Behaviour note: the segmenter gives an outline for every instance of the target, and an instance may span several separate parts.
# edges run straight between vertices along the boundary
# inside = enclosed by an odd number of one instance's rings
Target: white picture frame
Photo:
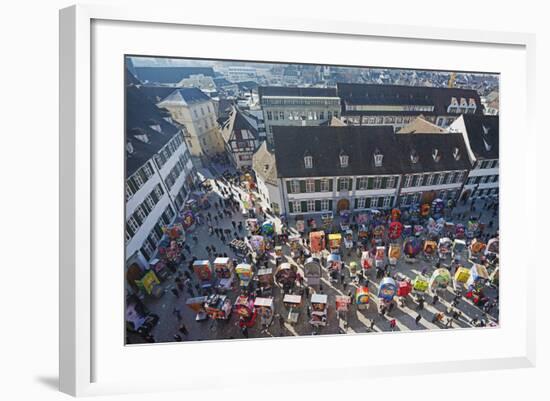
[[[343,48],[349,43],[389,43],[406,41],[412,46],[435,45],[444,55],[446,47],[479,49],[478,54],[490,48],[494,51],[493,62],[513,56],[503,69],[517,67],[517,72],[490,69],[502,73],[501,167],[503,171],[501,187],[502,229],[502,324],[498,329],[427,332],[373,336],[369,335],[251,341],[246,346],[252,353],[271,348],[276,359],[281,342],[290,349],[312,349],[321,345],[330,355],[332,348],[359,347],[376,340],[387,353],[369,348],[369,359],[319,369],[317,360],[287,368],[276,361],[270,371],[271,378],[299,373],[300,380],[327,380],[338,374],[353,378],[407,374],[412,368],[417,373],[425,373],[529,367],[535,364],[533,254],[520,255],[515,242],[519,237],[514,231],[520,228],[534,232],[535,210],[521,194],[520,186],[536,187],[535,158],[512,151],[523,143],[534,144],[535,136],[532,124],[534,105],[534,35],[529,34],[405,26],[368,24],[356,21],[331,21],[294,18],[253,18],[246,12],[228,19],[214,11],[207,16],[186,14],[164,8],[117,8],[95,5],[78,5],[60,11],[60,390],[72,395],[85,395],[201,388],[205,383],[193,367],[180,365],[179,379],[170,375],[164,380],[153,376],[147,381],[135,379],[130,368],[137,360],[150,361],[156,358],[168,367],[174,366],[173,355],[194,355],[199,366],[198,355],[226,352],[238,352],[243,343],[239,341],[124,347],[122,338],[116,338],[123,324],[122,309],[118,309],[121,284],[108,280],[119,265],[122,274],[123,261],[101,244],[104,236],[124,247],[122,227],[113,227],[114,235],[101,230],[110,215],[105,208],[106,189],[112,188],[116,212],[121,213],[123,184],[116,193],[116,181],[103,180],[106,169],[116,171],[123,158],[123,131],[118,122],[105,119],[101,100],[107,91],[122,92],[122,87],[105,85],[108,80],[122,77],[122,69],[111,77],[103,71],[110,66],[99,62],[123,53],[186,56],[171,40],[160,41],[157,54],[145,38],[158,38],[188,30],[206,36],[223,33],[224,37],[238,37],[244,40],[284,40],[291,37],[297,43],[307,43],[313,47],[320,36],[325,42],[338,41]],[[412,348],[410,357],[401,359],[391,349],[398,343],[438,344],[462,342],[469,344],[462,357],[442,356],[422,359]],[[274,53],[261,61],[311,61],[311,54],[299,56],[289,51],[288,56]],[[115,136],[112,143],[94,136],[94,130],[110,128]],[[225,47],[211,58],[229,58],[239,50]],[[113,302],[114,318],[105,324],[105,302]],[[440,65],[430,64],[435,69],[459,64],[459,60],[440,60]],[[215,385],[221,388],[234,385],[233,381],[219,377]],[[93,56],[107,48],[105,38],[111,39],[110,55]],[[515,283],[513,304],[505,292]],[[374,65],[387,66],[397,62],[388,56],[386,62],[380,61]],[[110,258],[113,272],[99,268]],[[474,349],[477,341],[487,341],[486,348]],[[197,56],[201,50],[193,48],[187,56]],[[122,38],[120,32],[132,29],[132,34]],[[483,63],[469,60],[470,69]],[[97,299],[98,287],[106,299]],[[510,273],[514,267],[521,266],[521,272]],[[245,53],[235,59],[251,59]],[[115,103],[122,98],[120,93],[114,96]],[[514,132],[521,132],[521,138],[513,138]],[[517,182],[516,192],[509,184]],[[147,35],[140,37],[139,32],[147,30]],[[112,109],[120,112],[122,104]],[[403,62],[399,66],[406,68],[410,66]],[[417,63],[418,68],[430,68]],[[344,58],[339,64],[348,64]]]

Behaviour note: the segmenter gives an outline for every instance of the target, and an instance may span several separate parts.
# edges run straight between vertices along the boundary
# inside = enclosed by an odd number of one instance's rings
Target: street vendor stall
[[[257,314],[260,318],[260,322],[263,327],[267,327],[271,322],[273,318],[274,314],[274,305],[273,298],[257,297],[254,301],[254,306],[257,312]]]
[[[362,287],[358,287],[355,293],[355,305],[356,303],[358,309],[363,310],[368,308],[369,304],[369,291],[368,287],[364,286],[360,286]]]
[[[283,303],[288,312],[286,320],[290,323],[293,324],[297,323],[299,318],[301,305],[302,305],[302,298],[300,295],[290,294],[285,294],[283,298]]]
[[[208,315],[205,309],[205,304],[208,298],[205,296],[196,297],[190,298],[186,300],[186,304],[190,309],[194,311],[196,315],[195,318],[196,321],[202,321],[207,319]]]
[[[342,239],[342,235],[339,233],[328,234],[329,248],[329,249],[331,253],[339,253]]]
[[[444,268],[438,268],[433,272],[429,282],[429,288],[432,293],[439,289],[444,289],[450,284],[452,280],[451,275],[448,269]]]
[[[246,327],[250,328],[250,327],[254,326],[257,314],[257,312],[254,306],[254,298],[244,295],[237,297],[237,298],[233,307],[233,311],[236,312],[239,317],[239,327]]]
[[[241,263],[236,266],[235,271],[236,274],[239,280],[239,286],[243,289],[247,289],[249,286],[251,282],[253,276],[253,272],[252,267],[250,264]]]
[[[319,253],[324,250],[326,246],[325,239],[325,235],[324,231],[314,231],[309,234],[310,242],[310,248],[312,253]]]
[[[276,271],[275,275],[275,279],[278,284],[282,287],[284,292],[288,291],[294,286],[297,275],[296,274],[297,268],[289,263],[285,262],[279,265]]]
[[[231,317],[232,305],[231,300],[225,295],[213,294],[208,296],[205,304],[205,310],[209,317],[213,319],[227,320]]]
[[[315,286],[320,284],[321,276],[321,267],[320,260],[315,257],[309,257],[305,262],[303,266],[305,283],[309,286]]]
[[[316,293],[311,295],[311,317],[309,323],[315,326],[325,326],[327,322],[327,304],[328,296],[325,294],[320,294]]]
[[[202,288],[210,288],[212,285],[212,271],[209,260],[196,260],[193,264],[193,269],[201,287]]]

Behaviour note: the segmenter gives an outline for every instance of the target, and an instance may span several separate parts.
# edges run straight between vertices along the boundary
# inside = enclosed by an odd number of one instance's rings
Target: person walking
[[[372,332],[374,330],[375,322],[374,318],[370,320],[370,323],[369,328]]]
[[[175,315],[179,322],[180,321],[182,320],[182,316],[181,311],[179,308],[175,307],[173,309],[173,314]]]
[[[182,322],[179,326],[178,331],[185,336],[188,336],[189,333],[187,328],[185,324]]]
[[[391,319],[390,322],[390,327],[391,331],[394,331],[396,327],[396,319]]]
[[[420,320],[422,319],[422,315],[421,317],[420,313],[416,316],[415,321],[415,322],[418,327]]]
[[[434,294],[431,304],[434,305],[436,305],[437,301],[438,303],[439,298],[437,294]]]

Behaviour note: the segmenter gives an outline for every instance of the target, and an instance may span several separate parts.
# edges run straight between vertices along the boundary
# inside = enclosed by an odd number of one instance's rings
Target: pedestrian
[[[392,313],[391,312],[393,309],[395,305],[393,302],[391,302],[388,307],[388,313]]]
[[[178,328],[179,332],[185,336],[188,336],[189,333],[187,328],[184,323],[181,323]]]
[[[374,318],[370,320],[370,323],[369,328],[371,331],[374,330],[375,322]]]
[[[249,338],[248,328],[245,326],[244,325],[241,329],[241,331],[243,335],[245,338]]]
[[[193,242],[194,240],[195,246],[198,242],[198,238],[196,236],[192,236]]]
[[[176,334],[173,336],[174,340],[179,342],[183,341],[182,337],[178,334]]]
[[[304,293],[306,300],[309,299],[309,295],[310,291],[308,286],[306,285],[304,288]]]
[[[432,305],[436,305],[437,301],[438,303],[439,298],[437,294],[434,294],[432,301],[431,305],[432,303]]]
[[[420,320],[422,319],[422,315],[421,317],[420,313],[416,316],[415,321],[415,322],[418,327]]]
[[[216,251],[216,249],[214,245],[209,246],[211,247],[212,253],[215,253]]]
[[[391,331],[395,331],[394,330],[396,327],[396,321],[395,319],[391,319],[390,321],[390,325]]]
[[[175,297],[179,297],[180,294],[179,293],[177,289],[176,288],[172,288],[171,291]]]
[[[234,220],[231,222],[234,229],[236,229],[237,224],[236,223]]]
[[[182,320],[182,316],[181,311],[179,308],[175,307],[173,309],[173,314],[177,317],[178,321],[181,320]]]
[[[453,317],[447,317],[445,327],[450,328],[452,327],[453,319]]]

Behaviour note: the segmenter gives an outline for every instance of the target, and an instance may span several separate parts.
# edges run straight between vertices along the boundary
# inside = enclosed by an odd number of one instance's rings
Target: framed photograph
[[[180,17],[174,12],[75,5],[60,12],[60,188],[60,388],[71,395],[80,395],[239,386],[238,375],[258,384],[272,379],[317,381],[343,375],[352,378],[434,372],[529,367],[534,365],[534,260],[536,253],[525,242],[537,219],[525,193],[536,187],[534,161],[526,152],[533,143],[532,118],[534,39],[533,35],[369,24],[321,20],[232,18],[230,25],[222,15]],[[243,361],[229,371],[219,361]]]

